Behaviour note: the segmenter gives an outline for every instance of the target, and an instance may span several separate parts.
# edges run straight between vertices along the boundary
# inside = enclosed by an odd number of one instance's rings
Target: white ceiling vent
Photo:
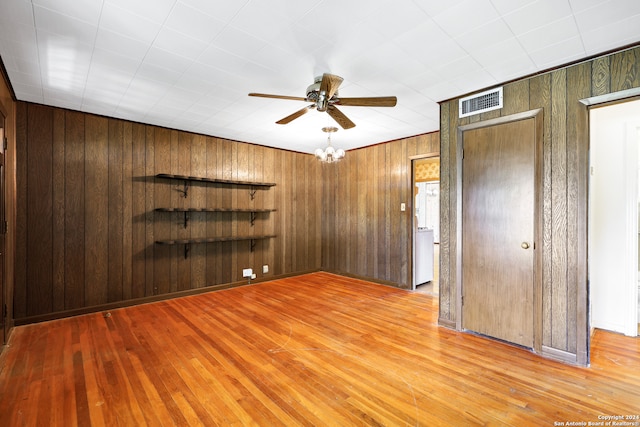
[[[467,97],[463,98],[459,100],[459,117],[461,118],[472,115],[503,108],[503,87],[499,88],[490,90]]]

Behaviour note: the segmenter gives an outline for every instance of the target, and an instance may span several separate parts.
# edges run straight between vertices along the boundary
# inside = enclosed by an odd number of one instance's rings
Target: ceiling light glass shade
[[[320,148],[316,149],[314,153],[316,158],[323,162],[332,163],[344,158],[346,153],[343,149],[334,149],[331,144],[330,133],[337,131],[337,128],[333,127],[326,127],[321,129],[328,134],[327,142],[328,146],[324,150]]]

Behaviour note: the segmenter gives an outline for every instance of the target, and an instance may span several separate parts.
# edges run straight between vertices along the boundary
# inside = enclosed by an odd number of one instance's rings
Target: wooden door
[[[4,117],[0,114],[0,324],[0,345],[6,343],[7,329],[7,313],[6,288],[4,278],[4,268],[6,244],[6,234],[7,230],[6,225],[5,210],[5,144]]]
[[[535,190],[535,120],[531,118],[467,130],[463,132],[462,196],[462,328],[528,347],[533,347],[534,311],[534,240]]]

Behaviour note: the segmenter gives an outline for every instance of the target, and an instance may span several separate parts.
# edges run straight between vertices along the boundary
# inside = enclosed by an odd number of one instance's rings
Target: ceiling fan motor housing
[[[316,104],[317,111],[326,111],[330,100],[325,97],[320,93],[320,89],[323,76],[316,76],[313,84],[309,85],[306,90],[307,100]],[[331,99],[334,99],[338,97],[338,92],[337,89]]]

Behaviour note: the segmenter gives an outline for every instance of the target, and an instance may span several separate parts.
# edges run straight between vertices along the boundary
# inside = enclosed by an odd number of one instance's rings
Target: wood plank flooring
[[[16,328],[0,362],[0,426],[164,426],[220,425],[317,426],[385,425],[418,426],[449,425],[553,425],[557,423],[602,421],[598,417],[615,415],[640,416],[640,340],[597,330],[593,338],[592,367],[580,368],[549,361],[520,348],[436,326],[438,299],[422,293],[410,292],[325,273],[316,273],[216,292]]]

